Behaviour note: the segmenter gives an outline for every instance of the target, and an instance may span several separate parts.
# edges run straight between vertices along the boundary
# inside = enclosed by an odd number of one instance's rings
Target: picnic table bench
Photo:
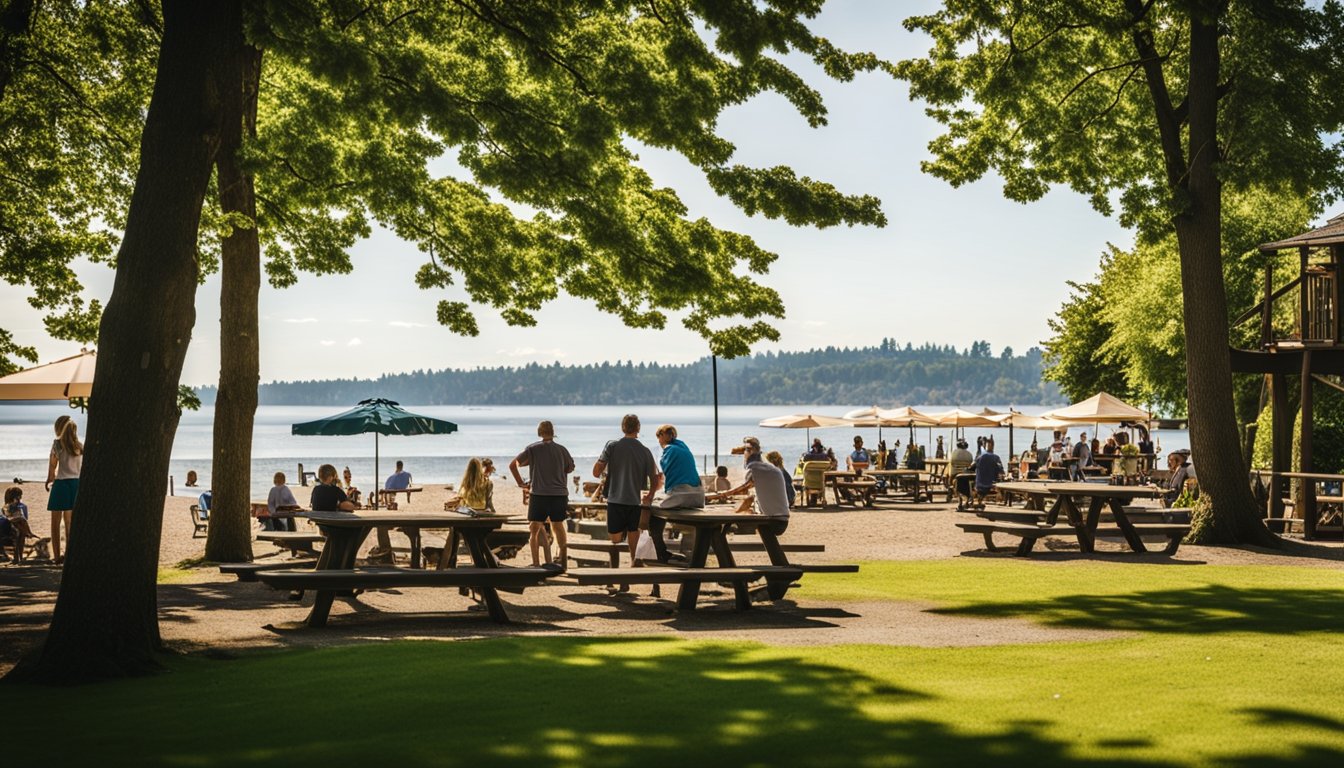
[[[747,583],[764,578],[771,591],[784,591],[804,574],[804,569],[797,566],[757,566],[741,567],[732,567],[640,568],[635,569],[603,568],[582,569],[570,574],[582,585],[600,585],[612,583],[635,584],[654,584],[675,583],[681,585],[683,591],[693,586],[697,594],[703,581],[732,583],[735,591],[735,606],[739,611],[750,608],[750,594],[746,587]],[[680,607],[691,609],[695,608],[694,603]]]
[[[1167,522],[1137,523],[1130,519],[1127,506],[1122,502],[1142,498],[1154,498],[1161,495],[1161,489],[1148,486],[1120,486],[1071,482],[1015,483],[998,483],[1001,490],[1034,498],[1041,506],[1049,496],[1055,499],[1039,520],[992,520],[983,518],[973,522],[957,522],[957,526],[966,532],[982,534],[989,551],[1003,551],[993,542],[992,534],[999,533],[1021,538],[1017,551],[1019,555],[1029,555],[1037,540],[1048,536],[1063,535],[1075,537],[1084,553],[1095,552],[1095,539],[1099,536],[1117,535],[1123,537],[1134,552],[1148,552],[1142,540],[1144,534],[1167,537],[1166,554],[1174,554],[1190,527],[1188,523]],[[1104,507],[1109,507],[1113,524],[1104,528],[1098,527]],[[1077,506],[1075,498],[1088,498],[1088,503],[1085,515]],[[1067,525],[1059,524],[1058,519],[1061,511],[1067,516]]]
[[[886,494],[895,498],[903,498],[908,497],[912,502],[932,501],[932,491],[929,487],[926,472],[916,469],[879,469],[875,470],[865,470],[864,475],[886,480],[887,490]]]
[[[520,567],[474,567],[433,570],[380,566],[358,566],[345,569],[321,569],[306,571],[286,571],[264,570],[257,574],[257,578],[276,589],[317,590],[319,597],[339,591],[357,589],[383,589],[401,587],[470,587],[481,591],[536,586],[555,573],[542,568]],[[498,623],[508,623],[509,619],[497,597],[486,602],[490,617]],[[314,605],[314,615],[310,616],[308,624],[315,627],[324,625],[330,605],[329,600],[322,615],[317,618],[318,606]]]
[[[235,575],[240,582],[254,582],[258,580],[257,573],[264,570],[283,570],[313,568],[317,562],[316,558],[306,557],[275,561],[259,561],[235,563],[224,563],[219,566],[220,573],[228,575]]]
[[[312,545],[325,541],[326,537],[322,534],[302,531],[261,531],[256,534],[257,540],[270,542],[283,549],[287,549],[296,554],[301,553],[316,555],[317,551]]]
[[[397,510],[396,494],[402,493],[406,494],[406,503],[411,503],[411,494],[422,492],[424,488],[417,486],[412,486],[402,489],[393,489],[381,488],[376,490],[376,498],[377,502],[382,504],[383,508],[393,510]]]
[[[606,554],[612,568],[619,567],[620,555],[629,551],[629,545],[624,542],[615,542],[594,539],[590,541],[569,541],[568,546],[571,559],[577,562],[589,560],[583,556],[573,554],[577,552],[585,552]],[[743,541],[730,539],[729,546],[733,552],[764,552],[768,551],[764,543],[759,541]],[[779,547],[782,552],[824,552],[826,548],[821,544],[792,544],[780,543]]]

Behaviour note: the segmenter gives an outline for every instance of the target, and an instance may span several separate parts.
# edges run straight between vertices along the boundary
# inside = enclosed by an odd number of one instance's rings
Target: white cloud
[[[387,323],[388,326],[400,328],[416,328],[425,327],[425,324],[416,322],[394,320]]]
[[[314,317],[304,317],[302,318],[284,318],[283,322],[297,324],[307,324],[320,322]]]
[[[357,337],[352,338],[348,341],[346,346],[353,347],[362,345],[362,341]]]
[[[333,340],[321,340],[319,343],[323,346],[334,346],[336,342]]]

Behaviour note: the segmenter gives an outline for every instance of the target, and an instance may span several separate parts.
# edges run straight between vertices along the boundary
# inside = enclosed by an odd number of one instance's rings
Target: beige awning
[[[759,422],[760,427],[802,429],[850,426],[854,426],[853,422],[844,418],[811,414],[792,414],[766,419]]]
[[[96,352],[86,350],[77,355],[22,371],[0,378],[0,400],[57,400],[90,397],[93,382],[96,359]]]
[[[965,427],[982,427],[993,428],[1001,425],[991,417],[959,409],[953,409],[945,412],[929,414],[929,416],[937,421],[933,426],[958,428]]]
[[[882,409],[875,406],[847,412],[844,416],[855,427],[891,427],[932,426],[936,425],[936,420],[907,406],[893,409]]]
[[[1053,429],[1070,426],[1070,422],[1060,421],[1043,416],[1029,415],[1014,411],[994,417],[1001,426],[1035,430],[1040,429]]]
[[[1147,424],[1152,418],[1150,413],[1130,405],[1107,393],[1102,392],[1088,399],[1043,415],[1053,420],[1072,423],[1110,423],[1133,422]]]

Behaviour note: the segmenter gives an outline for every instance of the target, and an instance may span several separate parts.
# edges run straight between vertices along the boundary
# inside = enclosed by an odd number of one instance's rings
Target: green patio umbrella
[[[372,495],[375,508],[377,504],[376,482],[380,476],[378,435],[397,435],[448,434],[458,430],[456,423],[408,412],[396,402],[384,399],[366,399],[350,410],[323,419],[292,425],[291,430],[292,435],[317,436],[337,436],[363,434],[372,431],[375,435],[375,489]]]

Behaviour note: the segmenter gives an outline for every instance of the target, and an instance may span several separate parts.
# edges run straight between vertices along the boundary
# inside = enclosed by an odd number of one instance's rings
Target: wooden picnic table
[[[931,501],[931,495],[928,490],[924,471],[915,469],[891,469],[887,470],[869,470],[864,474],[876,478],[885,478],[889,480],[889,487],[895,487],[896,491],[891,495],[898,496],[911,495],[913,501],[917,503],[927,499]]]
[[[406,503],[410,503],[412,494],[422,492],[424,488],[416,486],[412,486],[402,489],[393,489],[381,488],[377,490],[377,499],[376,503],[380,503],[385,507],[395,504],[395,498],[398,493],[406,493]]]
[[[347,581],[318,587],[313,609],[307,623],[314,627],[325,625],[336,592],[353,587],[363,578],[366,583],[401,581],[403,586],[429,586],[435,581],[431,576],[416,576],[414,570],[387,568],[363,574],[355,570],[355,561],[360,547],[371,529],[385,526],[405,528],[412,536],[412,569],[420,568],[419,529],[451,529],[452,535],[438,566],[439,571],[455,567],[459,540],[466,540],[475,570],[500,568],[490,555],[487,541],[489,534],[503,526],[511,518],[503,515],[470,515],[453,512],[418,513],[381,512],[374,514],[347,512],[309,512],[304,515],[317,526],[327,539],[313,573],[320,579],[323,571],[349,575]],[[508,622],[493,581],[507,581],[481,577],[481,583],[472,585],[480,592],[490,614],[497,622]],[[306,574],[290,572],[260,573],[260,579],[269,583],[284,583]],[[518,572],[519,580],[537,584],[545,576],[541,569],[504,569]]]
[[[654,508],[651,514],[667,523],[692,527],[695,531],[695,543],[687,564],[690,569],[705,569],[710,549],[714,550],[719,569],[736,569],[736,562],[727,538],[727,531],[731,526],[741,530],[755,530],[769,555],[773,567],[787,569],[773,576],[764,568],[768,589],[770,597],[777,600],[784,596],[793,580],[800,575],[789,563],[776,535],[770,528],[776,523],[788,519],[760,515],[706,512],[692,510]],[[681,584],[678,597],[679,609],[694,610],[702,583],[698,580],[690,580]],[[745,580],[734,580],[735,603],[740,610],[750,607],[750,598]]]
[[[1059,514],[1063,512],[1083,552],[1095,552],[1095,541],[1102,510],[1108,506],[1120,533],[1134,552],[1148,551],[1141,539],[1142,532],[1157,533],[1170,536],[1169,554],[1173,552],[1180,539],[1172,535],[1180,525],[1137,525],[1130,520],[1125,508],[1125,502],[1143,498],[1161,498],[1163,489],[1152,486],[1119,486],[1099,483],[1071,482],[1006,482],[996,485],[1000,490],[1023,495],[1034,500],[1037,508],[1043,508],[1049,497],[1054,497],[1044,516],[1043,527],[1008,523],[989,523],[983,524],[957,523],[966,531],[984,533],[989,544],[989,533],[997,532],[1020,536],[1023,541],[1017,553],[1028,554],[1037,538],[1067,531],[1057,526]],[[1076,499],[1087,498],[1086,513],[1079,508]]]

